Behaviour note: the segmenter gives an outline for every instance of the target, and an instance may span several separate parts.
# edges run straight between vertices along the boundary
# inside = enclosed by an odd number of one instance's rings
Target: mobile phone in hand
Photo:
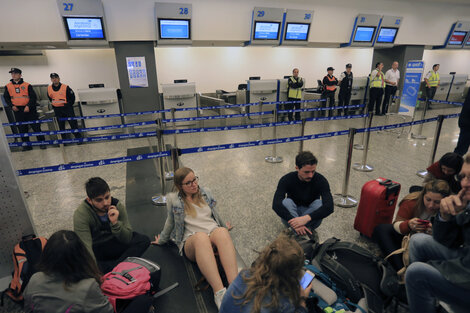
[[[418,222],[421,224],[426,225],[430,224],[430,221],[428,220],[418,219]]]
[[[302,289],[306,289],[310,284],[314,278],[314,274],[307,271],[306,271],[300,282]]]

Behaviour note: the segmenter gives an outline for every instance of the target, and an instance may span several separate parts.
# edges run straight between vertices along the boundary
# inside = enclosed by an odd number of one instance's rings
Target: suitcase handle
[[[27,234],[29,235],[22,236],[22,241],[28,240],[36,238],[36,235],[34,234]]]
[[[388,179],[384,180],[386,181],[379,182],[379,184],[384,186],[388,186],[392,184],[392,180]]]

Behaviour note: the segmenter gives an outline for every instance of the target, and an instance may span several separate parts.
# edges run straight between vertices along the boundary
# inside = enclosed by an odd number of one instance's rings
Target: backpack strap
[[[154,295],[153,296],[154,300],[155,299],[167,293],[173,289],[179,286],[179,283],[177,282],[164,289],[158,292]]]

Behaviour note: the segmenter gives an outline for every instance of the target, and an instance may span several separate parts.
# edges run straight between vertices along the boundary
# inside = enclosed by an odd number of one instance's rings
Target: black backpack
[[[379,313],[383,312],[384,304],[397,294],[399,289],[398,278],[396,272],[387,261],[375,255],[368,250],[350,242],[343,242],[336,238],[330,238],[317,247],[312,263],[318,265],[322,271],[328,274],[331,278],[340,288],[346,292],[348,298],[353,302],[357,303],[361,298],[365,297],[367,301],[369,312],[374,313]]]

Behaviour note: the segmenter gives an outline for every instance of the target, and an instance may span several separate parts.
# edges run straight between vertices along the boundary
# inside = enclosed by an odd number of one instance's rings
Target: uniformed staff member
[[[385,89],[385,93],[383,101],[382,106],[381,114],[384,115],[388,112],[388,107],[390,100],[390,98],[395,96],[400,77],[400,73],[398,69],[399,64],[396,60],[392,64],[392,68],[388,70],[385,74],[385,82],[386,84]]]
[[[439,86],[440,82],[440,77],[438,72],[440,65],[438,64],[434,64],[431,71],[428,72],[424,79],[424,80],[426,84],[426,100],[427,109],[432,109],[430,103],[430,99],[431,101],[434,97],[438,86]]]
[[[17,68],[12,68],[9,72],[12,78],[8,84],[5,87],[4,97],[6,102],[11,108],[14,113],[15,119],[18,122],[24,122],[38,120],[38,116],[36,106],[37,97],[32,87],[33,86],[22,79],[22,71]],[[30,125],[34,132],[41,132],[40,123],[34,123],[27,125],[19,125],[18,129],[20,133],[27,133]],[[22,151],[32,150],[32,146],[24,146]],[[44,141],[45,137],[41,135],[36,137],[38,141]],[[29,137],[21,137],[23,142],[30,142]],[[46,145],[41,145],[40,149],[46,149]]]
[[[56,116],[57,117],[60,130],[65,130],[65,121],[61,121],[60,118],[75,117],[73,106],[75,102],[75,95],[72,89],[67,85],[61,83],[59,75],[56,73],[51,73],[50,76],[52,84],[48,86],[48,96],[50,100]],[[78,124],[76,120],[68,120],[71,129],[78,129]],[[80,133],[74,133],[75,138],[80,138],[82,137]],[[63,139],[66,138],[68,134],[64,134]]]
[[[289,78],[288,83],[288,101],[297,101],[301,100],[302,96],[302,88],[304,85],[303,79],[299,75],[299,69],[294,67],[293,71],[293,75]],[[298,109],[300,109],[300,102],[295,103],[290,103],[286,104],[286,109],[289,110]],[[292,121],[294,120],[292,112],[288,112],[288,120]],[[295,112],[295,120],[300,120],[300,112]]]
[[[323,84],[324,89],[322,93],[322,99],[325,99],[325,101],[322,101],[322,107],[334,107],[335,101],[335,92],[338,84],[338,80],[337,79],[333,74],[334,69],[333,67],[329,67],[328,66],[327,71],[328,74],[324,77],[322,82]],[[332,114],[331,109],[329,115],[327,116],[331,116]],[[326,103],[329,102],[329,105]],[[324,115],[326,114],[321,114]]]
[[[338,99],[339,101],[338,106],[348,106],[350,102],[353,82],[352,64],[348,63],[347,65],[346,63],[346,69],[345,71],[341,73],[339,83],[340,88],[339,93]],[[344,116],[345,115],[347,115],[348,109],[343,109]]]
[[[380,107],[382,102],[382,98],[384,93],[385,82],[384,75],[382,71],[384,66],[382,62],[377,62],[375,69],[371,73],[369,77],[369,86],[370,90],[369,97],[368,111],[371,112],[375,109],[375,114],[380,116]]]

